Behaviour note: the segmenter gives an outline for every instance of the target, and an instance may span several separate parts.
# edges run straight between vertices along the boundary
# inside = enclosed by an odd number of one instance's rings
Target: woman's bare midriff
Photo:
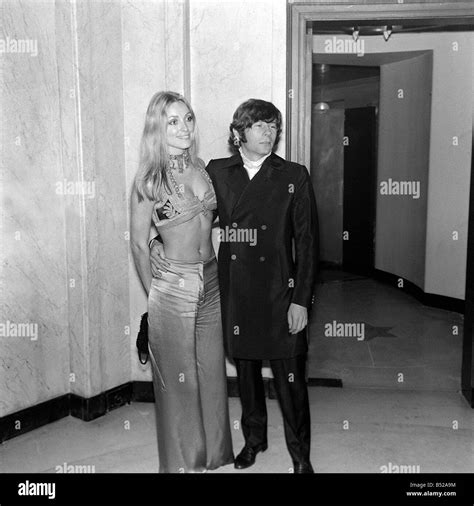
[[[201,213],[190,220],[184,223],[160,232],[163,241],[165,257],[171,260],[186,261],[192,262],[197,261],[205,261],[209,259],[214,255],[214,251],[211,239],[212,215],[208,217]]]

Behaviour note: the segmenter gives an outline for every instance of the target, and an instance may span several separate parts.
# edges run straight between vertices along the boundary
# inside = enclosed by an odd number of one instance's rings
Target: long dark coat
[[[244,167],[240,154],[224,159],[211,160],[206,167],[216,190],[221,239],[218,256],[219,277],[225,342],[228,356],[233,358],[254,359],[268,359],[289,358],[307,351],[306,329],[294,336],[289,333],[287,314],[291,302],[310,309],[317,267],[318,253],[318,225],[314,193],[308,171],[301,165],[286,161],[272,152],[255,176],[250,180]],[[292,240],[295,246],[295,261],[292,252]]]

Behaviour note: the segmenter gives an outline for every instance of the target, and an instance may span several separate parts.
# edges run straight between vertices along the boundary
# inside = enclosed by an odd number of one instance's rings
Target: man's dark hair
[[[237,152],[240,146],[234,144],[235,138],[233,133],[233,129],[237,130],[241,142],[247,142],[244,131],[258,121],[271,122],[275,122],[277,127],[277,133],[274,148],[278,145],[279,140],[282,129],[282,119],[281,112],[271,103],[263,100],[255,99],[249,99],[240,105],[236,110],[233,116],[233,120],[230,126],[230,134],[228,142],[232,150]]]

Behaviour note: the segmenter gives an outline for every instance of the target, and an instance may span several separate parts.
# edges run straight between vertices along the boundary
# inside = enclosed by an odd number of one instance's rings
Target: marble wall
[[[5,302],[2,307],[0,345],[0,417],[69,392],[88,398],[130,380],[130,338],[128,250],[128,222],[126,210],[126,183],[124,170],[123,93],[121,85],[121,13],[119,4],[93,2],[9,2],[3,6],[5,40],[33,41],[36,54],[7,52],[2,57],[3,90],[2,97],[2,187],[3,291]]]
[[[218,0],[190,2],[190,68],[191,98],[200,126],[200,155],[207,163],[210,159],[229,156],[227,140],[233,113],[239,104],[249,98],[259,98],[273,102],[285,116],[286,100],[286,0],[226,1]],[[284,156],[284,131],[277,153]]]
[[[227,143],[229,127],[235,109],[244,101],[252,97],[270,101],[281,111],[284,127],[286,111],[286,0],[255,0],[238,2],[234,0],[202,0],[190,2],[189,25],[190,67],[190,96],[199,123],[200,155],[206,163],[211,159],[231,156]],[[236,377],[235,366],[227,360],[227,376]],[[277,151],[280,156],[285,155],[284,130]],[[270,368],[265,366],[262,373],[264,377],[273,377]]]
[[[0,60],[3,82],[2,107],[2,287],[4,298],[0,323],[0,417],[69,392],[88,397],[132,380],[150,380],[150,368],[139,364],[134,344],[140,317],[146,309],[146,299],[133,266],[129,246],[128,203],[147,103],[157,90],[169,89],[187,94],[196,110],[200,132],[200,156],[205,160],[227,156],[228,126],[234,109],[250,96],[270,100],[286,114],[286,0],[231,1],[201,0],[29,1],[14,0],[2,3],[5,51]],[[426,291],[462,298],[465,261],[470,125],[472,90],[472,36],[468,34],[413,36],[410,49],[434,49],[433,108],[427,228]],[[391,51],[407,50],[407,43],[393,35],[389,42]],[[459,230],[458,243],[445,239],[452,230]],[[459,41],[459,52],[452,54],[452,39]],[[372,51],[382,51],[389,47],[381,41]],[[456,134],[460,141],[456,148],[448,143]],[[283,142],[277,151],[284,156]]]
[[[129,193],[137,165],[138,148],[147,104],[155,91],[167,89],[184,93],[196,108],[201,136],[201,156],[206,162],[213,157],[227,156],[227,128],[234,110],[245,98],[256,97],[273,101],[285,115],[286,89],[286,0],[237,1],[121,0],[99,2],[64,0],[27,1],[11,0],[2,4],[5,36],[2,45],[10,48],[0,58],[4,86],[1,98],[2,118],[2,283],[4,298],[0,323],[0,417],[70,392],[87,398],[131,380],[150,380],[150,368],[139,364],[134,343],[141,315],[146,309],[146,298],[137,277],[129,249]],[[282,143],[278,153],[285,154]]]
[[[2,68],[1,117],[2,139],[1,151],[2,169],[2,218],[1,222],[2,298],[0,336],[0,416],[69,392],[68,283],[65,267],[66,249],[66,237],[64,197],[57,192],[57,183],[62,180],[60,113],[55,40],[55,8],[53,2],[32,5],[17,3],[3,5],[3,39],[10,49],[0,56]],[[20,47],[20,41],[25,52],[13,52]]]

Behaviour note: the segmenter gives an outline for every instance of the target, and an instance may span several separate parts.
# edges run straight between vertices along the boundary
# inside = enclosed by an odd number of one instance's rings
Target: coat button
[[[266,225],[262,225],[261,228],[262,230],[266,230],[267,228],[267,226]]]
[[[237,223],[233,222],[232,225],[233,228],[236,228],[237,227]]]
[[[260,259],[261,262],[265,261],[265,257],[263,256],[261,256]]]
[[[236,259],[236,255],[234,254],[232,254],[231,257],[232,260],[235,260]]]

